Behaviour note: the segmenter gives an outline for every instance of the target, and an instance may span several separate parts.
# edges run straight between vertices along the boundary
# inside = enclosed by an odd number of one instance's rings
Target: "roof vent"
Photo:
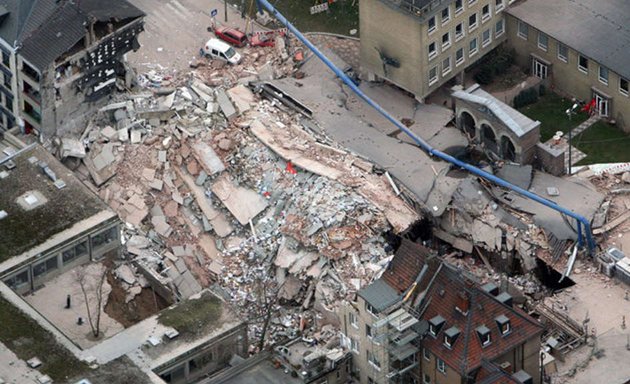
[[[32,206],[38,203],[38,200],[36,196],[32,194],[27,194],[26,196],[25,194],[24,201],[30,206]]]
[[[0,210],[0,220],[1,220],[7,217],[8,215],[6,211],[2,210]]]
[[[46,174],[53,182],[57,181],[57,177],[53,170],[49,167],[47,163],[43,162],[40,162],[39,165],[45,175]]]
[[[491,294],[493,296],[497,296],[499,292],[499,288],[494,283],[490,282],[481,286],[481,289],[487,293]]]
[[[13,160],[9,160],[4,163],[6,169],[11,170],[15,168],[16,166],[15,162]]]
[[[512,377],[513,378],[518,382],[522,384],[533,384],[533,379],[531,375],[530,375],[526,372],[522,370],[519,370],[519,371],[513,374]]]
[[[9,173],[6,171],[0,171],[0,180],[5,178],[9,176]]]
[[[513,302],[513,298],[512,297],[509,293],[505,292],[504,292],[496,296],[496,300],[507,306],[512,307]]]

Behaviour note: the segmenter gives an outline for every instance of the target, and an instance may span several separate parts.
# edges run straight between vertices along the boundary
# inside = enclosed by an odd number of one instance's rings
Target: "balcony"
[[[415,332],[412,330],[408,330],[405,332],[397,332],[390,336],[390,341],[394,344],[398,346],[404,345],[409,343],[416,339],[419,335]]]
[[[397,331],[402,332],[420,321],[410,314],[404,309],[402,308],[390,315],[389,319],[389,325],[397,330]]]
[[[24,95],[32,101],[36,103],[37,105],[41,105],[41,95],[38,91],[33,88],[29,86],[25,86],[23,91],[23,95]]]

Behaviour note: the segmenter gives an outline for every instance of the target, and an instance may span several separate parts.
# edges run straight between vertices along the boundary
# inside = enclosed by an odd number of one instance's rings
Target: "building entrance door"
[[[533,60],[532,69],[532,73],[537,77],[543,80],[547,78],[548,72],[548,66],[545,64],[534,58]]]
[[[594,97],[596,104],[597,111],[601,117],[608,117],[609,115],[609,102],[608,98],[602,96],[596,93],[594,93]]]

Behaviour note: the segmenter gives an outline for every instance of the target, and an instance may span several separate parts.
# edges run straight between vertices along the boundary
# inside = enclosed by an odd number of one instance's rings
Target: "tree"
[[[84,297],[87,313],[88,320],[92,333],[95,338],[98,338],[100,334],[100,325],[101,315],[103,311],[103,288],[108,270],[104,265],[99,265],[99,269],[96,274],[90,273],[90,264],[76,269],[75,273],[76,280],[80,287]],[[90,299],[92,298],[94,303],[91,305]]]

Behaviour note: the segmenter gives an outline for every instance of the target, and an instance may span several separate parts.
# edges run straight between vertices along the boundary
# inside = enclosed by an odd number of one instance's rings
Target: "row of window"
[[[441,36],[441,52],[445,52],[451,45],[451,33],[450,31]],[[494,26],[495,34],[495,38],[501,37],[505,30],[504,19],[499,19]],[[438,55],[437,42],[433,41],[428,46],[428,57],[430,61]],[[456,27],[454,33],[456,42],[465,37],[465,32],[463,27],[463,23],[459,23]],[[482,34],[482,46],[485,47],[491,42],[491,28],[485,29]],[[469,32],[475,29],[469,27]]]
[[[567,46],[559,42],[557,44],[557,58],[561,61],[567,63],[569,62],[569,50]],[[547,35],[539,31],[537,39],[537,44],[538,48],[548,53],[549,45],[549,39]],[[589,74],[589,59],[579,53],[577,65],[579,71],[585,74]],[[601,83],[607,85],[609,84],[609,70],[605,66],[599,65],[598,72],[598,78]],[[529,34],[529,25],[520,21],[518,23],[517,35],[523,39],[528,40]],[[627,79],[620,77],[619,80],[619,92],[625,96],[629,96],[629,85]]]
[[[451,55],[442,60],[441,65],[441,73],[443,77],[449,74],[452,70]],[[481,48],[484,48],[491,44],[492,38],[491,27],[482,32],[481,39]],[[428,75],[429,87],[438,81],[439,76],[437,64],[429,69]],[[468,48],[468,57],[474,56],[479,50],[478,38],[474,37],[469,41]],[[459,66],[466,61],[465,60],[464,48],[462,47],[455,52],[455,67]],[[502,19],[495,24],[495,39],[504,33],[504,23]]]
[[[440,24],[443,26],[447,24],[451,19],[451,7],[449,5],[440,12]],[[486,4],[482,7],[481,16],[482,23],[489,20],[492,14],[492,2]],[[428,34],[432,34],[438,28],[437,15],[428,19]],[[456,0],[454,6],[456,16],[460,14],[464,11],[464,0]],[[494,4],[495,13],[499,13],[505,6],[506,0],[494,0]],[[468,5],[469,7],[475,4],[478,0],[468,0]],[[474,14],[476,25],[477,13]],[[509,0],[510,5],[515,0]]]
[[[33,279],[38,278],[60,268],[89,253],[88,242],[87,237],[85,240],[66,249],[61,252],[61,264],[59,261],[59,254],[56,254],[44,260],[32,265],[32,273]],[[118,239],[118,226],[114,226],[92,237],[91,242],[92,250],[97,249]],[[19,273],[4,280],[4,283],[14,290],[22,287],[30,282],[29,275],[29,269],[27,268]]]

